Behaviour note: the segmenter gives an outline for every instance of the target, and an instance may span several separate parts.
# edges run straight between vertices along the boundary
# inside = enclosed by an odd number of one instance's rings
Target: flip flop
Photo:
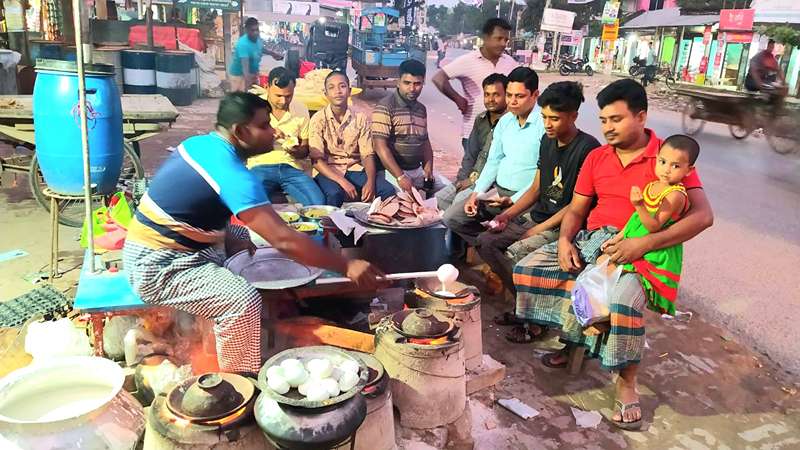
[[[641,417],[638,421],[628,422],[614,420],[612,415],[610,419],[611,423],[618,428],[628,431],[640,431],[642,426],[642,421]],[[619,412],[624,421],[624,413],[628,410],[634,408],[639,408],[641,412],[641,406],[639,402],[635,402],[627,404],[623,404],[620,400],[615,400],[615,409]]]
[[[564,362],[560,363],[553,363],[552,361],[555,357],[560,356],[568,356],[568,354],[562,350],[543,354],[540,359],[543,365],[549,368],[557,369],[561,369],[565,368],[568,364],[568,357]]]
[[[524,323],[522,320],[518,319],[514,313],[509,312],[505,312],[501,314],[494,317],[493,321],[495,325],[501,326],[505,326],[520,325]]]
[[[518,343],[522,344],[531,343],[537,338],[541,336],[545,332],[542,330],[538,334],[534,334],[526,327],[521,325],[517,325],[508,332],[505,337],[507,341],[514,343]]]

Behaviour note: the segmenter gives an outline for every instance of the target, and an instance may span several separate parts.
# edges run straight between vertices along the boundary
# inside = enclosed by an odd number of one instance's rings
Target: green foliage
[[[777,42],[794,47],[800,47],[800,30],[791,27],[787,25],[771,25],[769,26],[762,26],[757,28],[757,31],[761,34],[766,35]]]

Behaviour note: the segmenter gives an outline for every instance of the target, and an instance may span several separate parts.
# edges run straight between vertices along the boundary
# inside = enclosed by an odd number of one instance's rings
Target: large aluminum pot
[[[11,373],[0,381],[0,449],[72,449],[79,448],[83,450],[104,449],[121,450],[133,449],[141,439],[144,430],[145,420],[143,408],[129,393],[123,390],[124,374],[119,365],[107,359],[87,356],[55,358],[48,361],[36,363]]]

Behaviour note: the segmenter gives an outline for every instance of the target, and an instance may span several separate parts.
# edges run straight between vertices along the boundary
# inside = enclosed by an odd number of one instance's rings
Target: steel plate
[[[236,253],[225,262],[225,267],[244,278],[257,289],[270,290],[278,290],[301,286],[309,283],[317,278],[323,273],[323,269],[303,265],[289,258],[273,248],[259,248],[252,257],[247,250]]]
[[[362,208],[353,210],[353,216],[357,221],[369,226],[379,228],[392,230],[415,229],[420,229],[427,228],[441,224],[441,219],[431,223],[423,225],[403,225],[399,224],[395,225],[390,225],[373,222],[368,219],[368,208]]]

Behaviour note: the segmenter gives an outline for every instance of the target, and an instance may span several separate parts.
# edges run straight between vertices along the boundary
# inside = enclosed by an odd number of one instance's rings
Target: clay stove
[[[191,378],[176,386],[166,394],[155,397],[149,411],[144,442],[144,450],[187,449],[260,449],[267,445],[263,435],[256,425],[253,414],[255,387],[251,381],[239,375],[223,373],[210,373]]]
[[[426,308],[454,321],[455,325],[461,329],[464,346],[466,370],[474,370],[482,364],[482,327],[479,290],[475,287],[455,281],[442,283],[432,278],[425,278],[415,280],[415,288],[407,293],[406,304],[412,308]]]
[[[377,329],[375,357],[382,363],[391,380],[391,391],[394,404],[399,410],[401,424],[409,428],[426,429],[448,425],[463,416],[466,404],[466,387],[464,357],[464,344],[460,330],[450,319],[426,309],[408,309],[383,319]]]

